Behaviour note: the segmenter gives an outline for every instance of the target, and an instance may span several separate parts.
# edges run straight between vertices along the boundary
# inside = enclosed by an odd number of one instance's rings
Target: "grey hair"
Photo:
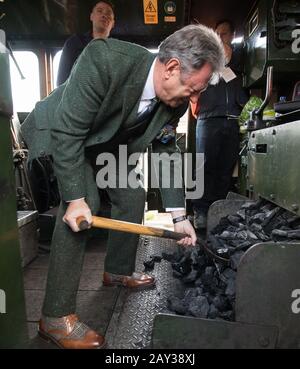
[[[183,74],[188,74],[203,67],[205,63],[209,63],[211,65],[213,72],[213,78],[214,82],[219,79],[218,76],[225,64],[225,60],[224,49],[220,38],[212,29],[200,24],[195,25],[188,25],[170,35],[161,44],[159,48],[158,58],[160,62],[164,64],[172,58],[176,58],[180,61]]]

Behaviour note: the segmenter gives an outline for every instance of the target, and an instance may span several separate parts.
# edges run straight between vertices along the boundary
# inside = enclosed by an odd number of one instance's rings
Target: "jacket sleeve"
[[[54,167],[58,180],[63,200],[68,201],[86,196],[85,188],[84,143],[88,136],[96,115],[100,107],[108,87],[108,76],[109,64],[107,60],[107,45],[103,40],[98,40],[91,43],[81,55],[67,83],[61,100],[57,108],[55,115],[55,120],[51,133],[52,152],[54,161]]]

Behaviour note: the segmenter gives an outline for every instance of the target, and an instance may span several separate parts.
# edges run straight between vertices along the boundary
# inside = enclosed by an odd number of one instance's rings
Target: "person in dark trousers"
[[[57,79],[57,87],[67,80],[74,64],[81,53],[91,40],[98,38],[105,38],[109,37],[110,33],[114,26],[115,20],[113,4],[108,0],[102,0],[97,2],[93,8],[90,15],[90,20],[92,23],[92,30],[83,34],[76,34],[72,36],[65,42],[60,60]]]
[[[248,93],[242,86],[242,50],[231,44],[234,37],[235,31],[233,23],[229,20],[221,20],[216,25],[215,29],[222,41],[226,59],[226,68],[223,70],[221,79],[217,84],[208,86],[207,90],[201,94],[199,98],[197,112],[196,143],[196,153],[204,153],[204,193],[202,197],[193,201],[194,221],[194,226],[197,230],[206,228],[208,210],[210,205],[217,200],[225,198],[230,188],[233,171],[238,159],[239,147],[239,131],[238,118],[244,105],[248,100]]]
[[[115,175],[117,184],[124,169],[131,174],[136,166],[127,160],[125,165],[120,169],[118,163],[125,158],[118,155],[121,145],[125,145],[129,155],[143,153],[152,142],[152,151],[161,155],[162,168],[169,167],[169,173],[165,170],[162,177],[174,178],[174,172],[181,164],[181,155],[177,146],[175,135],[168,135],[169,139],[160,136],[166,126],[176,127],[179,119],[186,111],[189,101],[197,102],[200,93],[208,84],[214,74],[218,74],[224,65],[224,52],[220,40],[213,30],[201,25],[189,25],[175,32],[162,42],[157,56],[137,45],[109,38],[93,40],[81,54],[67,82],[59,87],[43,101],[39,102],[23,123],[21,132],[29,148],[29,162],[40,155],[52,155],[55,171],[59,184],[61,201],[52,242],[46,292],[39,328],[39,334],[63,348],[102,348],[105,343],[104,337],[98,334],[80,321],[76,314],[76,299],[86,243],[90,231],[79,231],[76,219],[82,216],[91,224],[92,217],[100,208],[98,188],[102,184],[99,175],[99,154],[103,161],[102,153],[114,158],[117,164],[108,171],[109,176]],[[104,266],[103,285],[108,286],[120,285],[130,289],[154,286],[156,280],[150,275],[135,272],[135,261],[139,235],[113,231],[109,235]],[[144,215],[145,192],[134,176],[126,187],[107,182],[106,189],[112,204],[111,218],[140,224]],[[175,231],[189,235],[177,242],[182,245],[196,245],[196,235],[194,229],[186,217],[183,186],[179,187],[171,180],[169,186],[160,186],[164,208],[172,214]],[[173,165],[169,164],[172,156]]]

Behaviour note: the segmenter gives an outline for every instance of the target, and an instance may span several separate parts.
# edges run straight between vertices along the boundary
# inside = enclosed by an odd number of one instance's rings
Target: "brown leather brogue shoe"
[[[73,314],[60,318],[42,317],[39,323],[39,328],[38,332],[41,337],[48,341],[52,342],[61,348],[66,349],[101,349],[105,347],[105,340],[103,336],[99,335],[78,319],[77,315]]]
[[[142,273],[135,272],[130,276],[114,274],[106,272],[104,272],[103,277],[103,285],[106,286],[113,286],[120,285],[128,288],[137,289],[141,289],[151,287],[155,285],[155,278],[149,275]]]

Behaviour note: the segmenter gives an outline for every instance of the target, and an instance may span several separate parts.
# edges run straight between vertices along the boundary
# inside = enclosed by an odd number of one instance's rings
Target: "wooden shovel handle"
[[[144,225],[133,223],[101,217],[93,216],[92,219],[92,227],[108,229],[118,231],[137,234],[144,235],[167,238],[176,240],[180,240],[185,237],[189,237],[189,235],[182,233],[175,232],[154,227],[149,227]],[[84,230],[90,228],[89,224],[84,217],[78,217],[76,222],[80,230]]]

